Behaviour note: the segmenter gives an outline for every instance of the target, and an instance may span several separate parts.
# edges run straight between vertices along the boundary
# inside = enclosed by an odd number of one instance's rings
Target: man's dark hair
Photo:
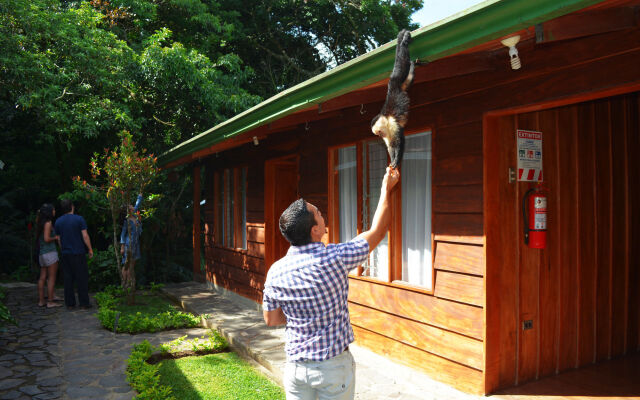
[[[72,210],[73,204],[72,200],[68,199],[62,199],[60,203],[60,208],[61,214],[65,214],[70,212]]]
[[[290,204],[290,206],[281,214],[279,221],[279,227],[282,234],[289,243],[294,246],[302,246],[311,243],[311,228],[317,224],[314,215],[307,208],[307,204],[305,200],[301,198]]]

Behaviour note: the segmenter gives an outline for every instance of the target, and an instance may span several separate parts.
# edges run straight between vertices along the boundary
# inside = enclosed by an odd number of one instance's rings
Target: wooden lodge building
[[[486,394],[568,370],[636,353],[640,348],[640,10],[640,0],[490,0],[450,18],[415,31],[410,48],[412,58],[429,62],[416,68],[416,78],[410,91],[411,105],[400,187],[394,194],[392,223],[386,239],[372,254],[368,263],[353,271],[350,278],[350,313],[357,343],[413,367],[466,392]],[[220,290],[232,291],[260,304],[265,277],[270,265],[289,248],[277,229],[278,216],[290,202],[300,196],[319,207],[327,220],[329,242],[347,241],[367,227],[375,210],[381,179],[388,161],[383,141],[371,133],[370,122],[383,103],[395,53],[395,41],[285,91],[174,148],[160,159],[165,169],[186,163],[193,166],[195,216],[204,223],[194,226],[195,273],[200,273],[200,251],[206,256],[206,280]],[[541,175],[547,199],[546,249],[530,248],[524,241],[523,197]],[[514,70],[504,39],[516,36],[520,68]],[[536,137],[532,140],[519,140],[522,131]]]

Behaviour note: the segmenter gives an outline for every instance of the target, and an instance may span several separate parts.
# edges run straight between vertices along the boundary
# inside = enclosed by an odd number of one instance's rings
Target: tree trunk
[[[134,305],[135,303],[136,280],[135,273],[135,262],[132,251],[128,250],[127,253],[127,262],[126,260],[123,276],[123,281],[122,285],[125,290],[127,294],[127,305]]]
[[[127,305],[133,305],[135,301],[135,292],[136,288],[135,281],[136,283],[135,274],[135,264],[133,244],[132,237],[132,231],[128,215],[126,221],[125,219],[125,224],[127,224],[128,246],[126,249],[126,253],[125,271],[123,275],[125,278],[122,284],[127,293]],[[137,229],[134,222],[134,228]]]

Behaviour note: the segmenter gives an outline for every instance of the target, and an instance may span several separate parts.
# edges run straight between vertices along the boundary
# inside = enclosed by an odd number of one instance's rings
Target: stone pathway
[[[95,314],[96,308],[88,310],[78,309],[70,311],[63,307],[51,308],[37,307],[37,290],[34,284],[2,285],[7,288],[6,304],[18,322],[18,326],[8,326],[5,331],[0,331],[0,399],[102,399],[107,400],[130,399],[136,394],[125,380],[126,361],[131,352],[132,345],[147,340],[156,345],[186,335],[190,338],[203,336],[209,330],[201,328],[176,330],[149,334],[115,334],[102,328]],[[63,296],[60,289],[58,295]]]

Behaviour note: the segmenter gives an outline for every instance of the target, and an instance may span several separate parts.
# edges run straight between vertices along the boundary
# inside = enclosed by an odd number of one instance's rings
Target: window
[[[247,167],[239,168],[226,169],[214,173],[214,213],[215,223],[214,242],[223,247],[247,249],[246,224],[246,195]]]
[[[431,211],[431,173],[432,169],[431,144],[431,132],[406,135],[405,150],[402,166],[401,189],[393,199],[391,229],[384,239],[372,252],[367,262],[352,274],[389,282],[410,284],[428,290],[432,290]],[[353,145],[330,150],[330,164],[332,169],[329,198],[332,209],[329,225],[332,242],[348,241],[370,227],[378,203],[382,180],[388,164],[387,152],[384,143],[376,137]]]

